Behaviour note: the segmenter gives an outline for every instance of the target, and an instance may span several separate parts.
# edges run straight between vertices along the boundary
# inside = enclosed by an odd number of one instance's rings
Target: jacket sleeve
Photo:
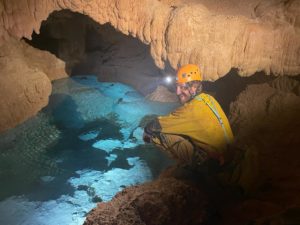
[[[194,116],[194,106],[190,104],[184,104],[186,105],[180,107],[168,115],[158,117],[159,124],[161,125],[161,132],[166,133],[174,134],[187,135],[196,128],[198,128],[194,125],[197,124],[196,118]]]

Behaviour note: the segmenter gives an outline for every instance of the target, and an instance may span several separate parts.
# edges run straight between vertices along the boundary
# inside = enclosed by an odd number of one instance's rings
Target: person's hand
[[[143,139],[145,143],[150,143],[151,141],[151,137],[147,134],[144,132],[143,135]]]

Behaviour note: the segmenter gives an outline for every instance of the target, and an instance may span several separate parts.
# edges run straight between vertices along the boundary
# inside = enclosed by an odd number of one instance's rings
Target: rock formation
[[[97,208],[90,212],[86,220],[85,225],[106,225],[115,224],[122,225],[143,224],[147,225],[168,224],[180,225],[185,224],[200,224],[205,221],[207,212],[206,210],[207,206],[206,196],[201,192],[199,187],[189,185],[184,181],[177,180],[173,178],[163,178],[154,182],[128,188],[117,194],[115,198],[109,203],[99,203]]]
[[[145,95],[154,90],[161,79],[161,72],[156,66],[150,54],[150,48],[137,39],[123,34],[117,31],[110,24],[101,25],[87,16],[67,10],[61,10],[51,14],[46,21],[42,23],[40,34],[38,35],[34,33],[32,41],[26,41],[36,48],[50,51],[59,58],[65,61],[68,73],[72,75],[92,74],[97,76],[99,81],[114,82],[121,82],[132,86]]]
[[[1,107],[0,114],[0,132],[17,125],[38,112],[40,109],[48,104],[48,97],[51,92],[51,80],[66,76],[65,69],[65,63],[58,59],[53,55],[33,48],[22,41],[11,40],[11,41],[0,47],[0,66],[1,70],[0,83],[0,90],[1,96],[0,103]]]
[[[33,49],[20,39],[31,39],[32,32],[39,34],[42,21],[46,20],[50,14],[56,11],[68,10],[90,17],[96,24],[109,24],[118,31],[131,37],[120,49],[124,52],[129,51],[133,38],[148,46],[159,75],[176,70],[179,65],[190,63],[199,64],[206,81],[214,81],[225,76],[232,68],[236,68],[238,74],[246,77],[260,71],[268,75],[283,76],[283,75],[296,76],[300,74],[300,0],[252,0],[248,1],[230,0],[99,0],[82,1],[76,0],[43,0],[39,1],[17,0],[0,0],[0,91],[1,95],[0,124],[1,132],[25,120],[36,113],[47,104],[51,88],[51,80],[66,76],[64,63],[48,53]],[[237,139],[237,145],[243,152],[244,157],[240,165],[240,172],[236,174],[235,179],[254,199],[220,210],[226,224],[263,224],[277,222],[282,218],[276,216],[300,205],[299,192],[299,162],[298,158],[299,134],[300,88],[297,79],[281,77],[270,83],[249,85],[231,105],[231,120]],[[148,222],[152,221],[151,215],[157,212],[153,204],[157,203],[164,214],[158,218],[166,224],[176,224],[169,215],[178,215],[176,222],[184,224],[180,213],[184,212],[194,214],[205,212],[206,208],[202,205],[205,201],[198,189],[172,178],[162,178],[152,184],[126,189],[111,202],[99,204],[99,209],[94,210],[88,218],[86,224],[103,223],[103,224],[116,223],[119,218],[124,219],[121,224]],[[148,81],[153,79],[152,74],[145,76],[140,82],[144,65],[153,66],[148,58],[139,66],[138,73],[133,74],[130,69],[122,76],[116,65],[105,64],[102,55],[92,56],[85,53],[83,47],[85,40],[66,30],[60,37],[61,27],[58,32],[53,30],[54,37],[61,40],[69,35],[74,42],[65,45],[58,54],[67,64],[67,70],[82,71],[92,66],[84,59],[103,60],[100,68],[93,64],[95,70],[111,75],[118,74],[117,81],[135,84],[141,90]],[[177,202],[181,200],[196,206],[198,211],[189,211]],[[190,224],[197,223],[203,218],[195,216]],[[78,22],[77,26],[85,32],[86,27]],[[98,76],[100,80],[108,80],[107,77]],[[195,193],[199,198],[192,199]],[[151,192],[154,187],[158,191]],[[90,43],[98,43],[94,40]]]
[[[0,7],[2,20],[0,26],[0,43],[2,44],[11,37],[21,38],[25,37],[30,38],[33,30],[39,33],[41,22],[47,18],[49,14],[55,10],[67,9],[87,15],[101,24],[108,23],[123,33],[137,38],[151,47],[151,53],[158,67],[164,68],[166,61],[176,70],[178,64],[184,64],[188,62],[199,64],[207,80],[214,80],[225,75],[233,67],[238,68],[241,75],[248,76],[257,71],[264,71],[268,74],[297,75],[300,71],[298,50],[300,46],[299,21],[300,3],[296,0],[283,1],[279,0],[254,0],[247,2],[240,2],[236,0],[218,1],[167,1],[145,0],[137,2],[132,0],[99,1],[93,0],[84,2],[74,0],[65,1],[57,0],[31,1],[1,0]],[[232,5],[236,5],[234,11]]]
[[[246,191],[250,193],[251,198],[237,205],[230,209],[225,210],[223,214],[226,218],[227,224],[245,224],[251,220],[256,224],[298,224],[300,221],[299,213],[300,199],[298,193],[300,189],[300,181],[299,177],[300,169],[299,159],[300,131],[300,126],[299,111],[300,113],[299,81],[286,77],[280,77],[271,82],[260,84],[249,85],[238,97],[236,101],[231,104],[231,122],[236,135],[237,145],[244,151],[243,158],[240,163],[239,174],[235,177],[238,183],[243,186]],[[235,217],[229,215],[239,215]]]
[[[24,0],[0,0],[0,45],[7,45],[11,38],[20,39],[24,37],[30,39],[33,31],[39,34],[41,23],[54,11],[66,9],[86,15],[100,24],[110,23],[116,30],[138,39],[145,44],[150,46],[150,51],[155,63],[159,68],[168,70],[168,66],[174,69],[181,65],[189,62],[199,64],[206,80],[215,80],[227,74],[231,68],[237,68],[240,75],[249,76],[258,71],[263,71],[267,74],[282,75],[298,75],[300,70],[300,59],[299,55],[300,41],[299,21],[300,3],[296,0],[258,0],[244,1],[230,0],[222,1],[216,0],[212,1],[204,0],[197,1],[177,0],[172,1],[144,0],[137,2],[133,0],[96,1],[58,0],[28,1]],[[47,98],[46,94],[37,98]],[[24,119],[29,117],[24,115]]]
[[[300,191],[300,184],[298,176],[300,169],[298,158],[298,150],[300,143],[300,121],[298,117],[300,110],[300,99],[298,91],[300,82],[286,77],[281,77],[271,82],[257,85],[250,85],[239,95],[237,100],[231,104],[231,123],[236,134],[237,144],[246,151],[245,161],[247,169],[253,176],[251,182],[249,176],[245,175],[243,182],[253,188],[258,189],[262,192],[260,197],[268,199],[268,195],[273,196],[272,201],[276,201],[277,197],[281,199],[285,199],[290,205],[294,204],[300,204],[300,198],[297,198],[289,196],[296,194],[288,191],[292,187]]]
[[[146,98],[153,101],[166,102],[178,102],[178,97],[173,93],[168,90],[165,86],[159,85],[156,89],[155,91],[150,94],[146,96]]]

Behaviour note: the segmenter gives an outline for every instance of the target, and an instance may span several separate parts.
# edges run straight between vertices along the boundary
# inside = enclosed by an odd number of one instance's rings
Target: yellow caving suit
[[[226,116],[219,104],[213,97],[202,92],[193,99],[166,116],[161,116],[157,118],[159,125],[160,125],[158,130],[152,129],[150,127],[151,139],[152,141],[166,151],[177,160],[189,164],[198,161],[197,163],[200,164],[208,158],[216,158],[221,164],[224,162],[223,155],[226,150],[228,144],[232,143],[234,139],[230,125]]]

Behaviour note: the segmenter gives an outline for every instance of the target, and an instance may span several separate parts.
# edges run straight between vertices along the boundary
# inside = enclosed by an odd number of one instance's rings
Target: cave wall
[[[78,63],[84,59],[85,55],[86,43],[86,39],[89,26],[92,26],[91,19],[84,15],[77,13],[73,13],[68,10],[62,10],[60,11],[56,11],[50,14],[46,21],[43,21],[40,29],[39,34],[33,33],[30,40],[26,39],[27,43],[38,49],[48,51],[55,55],[58,58],[62,60],[66,63],[66,70],[70,75],[72,72],[72,68]]]
[[[19,40],[24,37],[30,39],[33,31],[39,33],[41,24],[53,11],[66,9],[86,15],[101,24],[109,23],[117,30],[138,39],[143,43],[149,45],[151,54],[156,65],[162,69],[168,64],[175,70],[180,64],[191,63],[199,64],[206,80],[216,80],[224,76],[234,67],[241,76],[250,76],[260,70],[266,74],[295,76],[300,73],[300,2],[296,0],[254,0],[250,1],[226,0],[164,0],[160,1],[150,0],[135,1],[131,0],[98,1],[94,0],[85,1],[51,0],[31,1],[21,0],[0,0],[0,89],[1,97],[0,132],[23,121],[33,115],[46,105],[51,91],[51,80],[66,76],[64,63],[58,60],[52,55],[32,48]],[[294,205],[300,205],[298,194],[300,186],[299,177],[300,170],[298,157],[299,135],[299,84],[288,78],[270,83],[249,86],[232,105],[230,112],[234,131],[237,136],[237,145],[246,152],[240,183],[254,193],[254,197],[263,203],[261,208],[271,204],[278,210],[271,215],[276,215]],[[249,210],[257,211],[258,217],[265,219],[267,215],[260,211],[256,202]],[[103,203],[99,207],[107,211],[107,206]],[[120,196],[126,200],[126,189]],[[226,213],[233,218],[237,213]],[[125,206],[126,210],[131,207],[130,203]],[[42,61],[48,61],[46,66]],[[102,214],[95,214],[97,218]],[[115,200],[118,204],[123,202]]]
[[[150,48],[139,40],[131,36],[126,35],[116,30],[108,23],[101,25],[88,16],[68,10],[62,10],[51,13],[47,20],[42,23],[39,36],[35,32],[32,36],[32,40],[26,42],[36,48],[49,51],[65,62],[68,74],[75,75],[91,74],[97,76],[99,81],[110,82],[121,82],[132,86],[146,96],[155,89],[158,83],[162,81],[161,77],[162,73],[155,64],[150,54]]]
[[[47,19],[51,12],[66,9],[86,15],[101,24],[109,23],[117,30],[138,39],[145,44],[149,45],[151,54],[156,65],[163,70],[167,65],[174,69],[181,65],[187,63],[197,63],[203,72],[205,80],[215,80],[227,74],[231,68],[237,68],[238,73],[242,76],[249,76],[258,71],[263,71],[267,74],[282,75],[298,75],[300,70],[300,35],[299,31],[300,21],[300,2],[296,0],[283,1],[279,0],[252,0],[247,2],[234,0],[218,1],[198,0],[184,0],[172,1],[144,0],[140,1],[128,0],[101,1],[55,0],[30,1],[24,0],[0,0],[0,46],[7,45],[13,39],[19,40],[24,37],[30,39],[33,31],[39,33],[42,21]],[[36,92],[40,99],[47,99],[49,92]],[[10,82],[3,79],[2,85],[9,86],[4,82]],[[6,72],[2,68],[0,73]],[[22,72],[14,76],[21,76]],[[24,115],[23,120],[29,117]]]
[[[13,127],[29,118],[36,113],[42,108],[48,104],[48,97],[51,93],[51,80],[57,79],[67,76],[65,69],[65,63],[57,58],[53,55],[47,52],[35,49],[27,44],[23,41],[18,41],[12,39],[4,45],[0,46],[0,97],[0,132],[12,127]]]
[[[293,75],[299,74],[300,68],[299,58],[300,36],[299,30],[300,22],[300,3],[296,0],[283,1],[277,0],[270,0],[260,1],[254,0],[244,4],[236,4],[237,8],[243,9],[239,12],[222,13],[221,8],[227,9],[236,2],[227,0],[223,3],[219,1],[182,1],[178,3],[151,0],[135,1],[131,0],[99,1],[92,0],[83,2],[79,1],[45,0],[41,1],[9,0],[1,0],[0,9],[2,19],[0,25],[0,43],[4,43],[9,37],[25,37],[30,38],[33,30],[38,33],[42,22],[53,10],[69,9],[89,16],[101,24],[109,23],[119,31],[137,38],[151,47],[151,53],[157,66],[163,68],[167,61],[174,69],[180,64],[184,64],[188,62],[199,64],[206,80],[214,80],[228,73],[232,67],[238,68],[241,75],[248,76],[257,71],[264,71],[268,74]],[[218,4],[222,6],[217,8]]]
[[[300,130],[300,121],[299,117],[300,107],[300,81],[286,77],[280,77],[274,80],[260,84],[251,84],[243,91],[231,105],[230,110],[230,120],[233,130],[236,135],[236,145],[245,151],[245,156],[242,165],[243,174],[240,178],[241,185],[256,191],[260,198],[282,204],[296,205],[300,205],[300,199],[297,193],[300,189],[300,182],[299,178],[300,168],[299,160]]]

